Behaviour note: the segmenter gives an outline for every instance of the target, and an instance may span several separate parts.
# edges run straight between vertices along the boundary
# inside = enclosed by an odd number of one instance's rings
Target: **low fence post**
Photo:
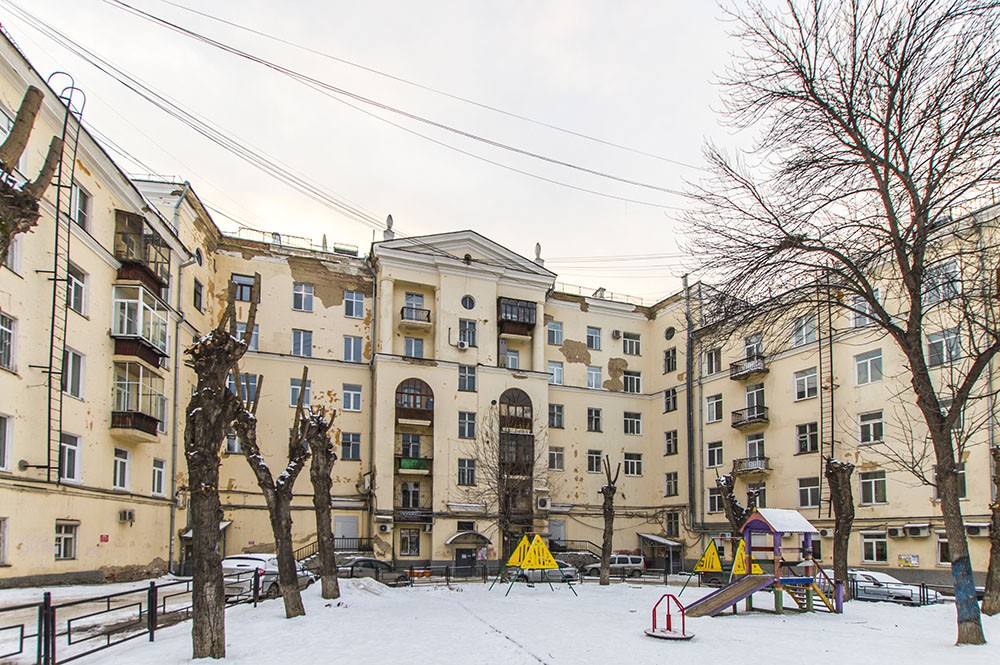
[[[43,625],[41,634],[42,644],[42,665],[54,665],[56,654],[55,623],[54,610],[52,606],[51,593],[46,591],[43,595],[42,620]]]
[[[252,594],[253,606],[257,607],[259,597],[260,587],[260,569],[256,568],[253,573],[252,588]]]
[[[155,633],[157,625],[157,587],[155,581],[150,581],[147,596],[147,628],[150,642],[155,641]]]
[[[446,584],[450,584],[450,567],[446,565],[445,568],[445,576]]]

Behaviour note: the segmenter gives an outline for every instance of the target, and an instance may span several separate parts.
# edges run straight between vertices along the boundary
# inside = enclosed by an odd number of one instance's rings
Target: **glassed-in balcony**
[[[521,337],[529,337],[536,324],[536,306],[534,302],[509,298],[498,298],[498,322],[500,334]]]
[[[142,216],[116,210],[116,229],[114,243],[115,258],[121,262],[117,277],[119,280],[138,281],[157,294],[168,286],[170,277],[170,251],[163,239],[153,230]]]
[[[114,408],[111,415],[112,435],[135,441],[155,441],[157,436],[160,423],[166,420],[166,400],[163,394],[164,379],[139,362],[114,362],[115,391]]]
[[[167,341],[168,323],[167,308],[153,293],[141,286],[118,286],[113,288],[113,307],[114,317],[111,335],[115,340],[115,355],[135,356],[154,366],[159,365],[161,358],[167,356]]]

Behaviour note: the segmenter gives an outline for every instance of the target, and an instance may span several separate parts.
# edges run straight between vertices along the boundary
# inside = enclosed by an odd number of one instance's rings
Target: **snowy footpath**
[[[342,597],[337,601],[322,600],[318,583],[304,592],[308,616],[286,621],[281,600],[234,608],[227,612],[227,661],[249,665],[340,662],[355,665],[509,665],[532,664],[565,665],[663,663],[799,665],[809,663],[971,665],[1000,663],[1000,617],[983,617],[988,639],[994,642],[984,647],[954,647],[955,609],[951,603],[917,608],[881,603],[849,602],[844,615],[750,613],[688,620],[688,631],[696,634],[691,642],[670,642],[647,637],[642,633],[650,625],[650,610],[662,593],[680,589],[653,585],[616,584],[606,588],[590,583],[576,587],[579,598],[563,585],[529,587],[519,583],[505,599],[506,587],[477,584],[391,589],[371,580],[342,580]],[[82,663],[112,662],[133,665],[170,665],[203,661],[190,661],[190,622],[158,630],[155,644],[137,640],[78,661]],[[688,588],[681,599],[688,603],[711,590]],[[755,606],[769,607],[769,593],[755,596]],[[0,605],[10,601],[0,591]]]

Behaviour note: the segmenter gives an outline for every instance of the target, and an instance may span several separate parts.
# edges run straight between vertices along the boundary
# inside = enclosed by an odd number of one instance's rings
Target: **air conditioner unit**
[[[551,502],[550,498],[546,497],[538,497],[536,503],[538,510],[549,510],[551,506]]]
[[[825,537],[829,535],[829,531],[826,529],[822,529],[818,532],[821,537]]]
[[[620,330],[613,330],[612,333],[612,338],[615,339],[620,339],[622,336],[622,331]]]
[[[457,343],[457,348],[460,350],[465,350],[469,348],[469,344],[467,341],[463,340],[459,340]]]
[[[986,524],[981,525],[977,524],[975,525],[966,525],[966,529],[968,537],[987,537],[990,533],[990,526]]]
[[[887,528],[887,535],[892,538],[902,538],[905,534],[904,529],[897,527]]]
[[[390,532],[392,527],[391,524],[379,524],[378,529],[380,533],[388,533]]]
[[[118,517],[118,522],[128,522],[130,523],[135,521],[135,511],[132,509],[123,509],[119,510]]]
[[[925,526],[907,526],[906,529],[906,535],[913,537],[928,537],[930,534],[929,527]]]
[[[427,533],[431,533],[433,529],[433,525],[431,524],[425,524],[424,527],[424,532]]]

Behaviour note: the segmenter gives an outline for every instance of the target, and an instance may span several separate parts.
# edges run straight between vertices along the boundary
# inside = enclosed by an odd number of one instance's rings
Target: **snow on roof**
[[[755,511],[777,532],[788,533],[818,533],[817,529],[797,511],[786,509],[760,508]]]
[[[681,543],[659,536],[650,534],[638,533],[639,537],[646,539],[652,542],[671,547],[681,547]]]

